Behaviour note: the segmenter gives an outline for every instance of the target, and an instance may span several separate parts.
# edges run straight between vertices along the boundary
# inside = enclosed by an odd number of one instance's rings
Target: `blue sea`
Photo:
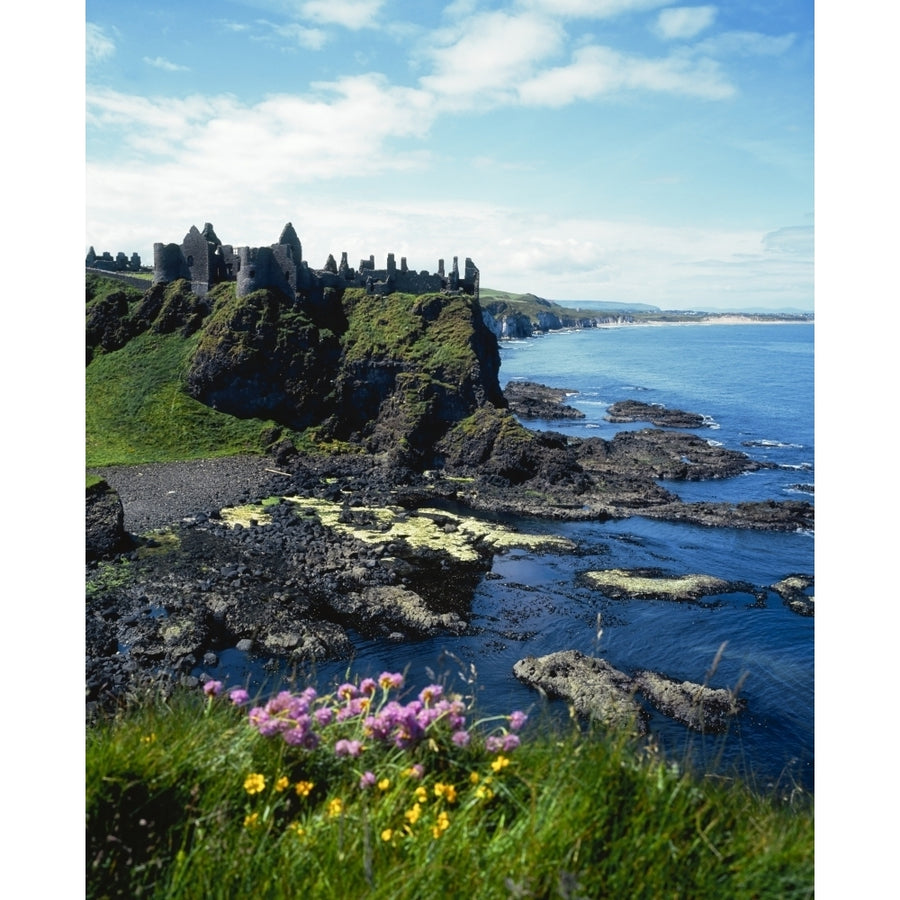
[[[654,712],[650,729],[666,754],[701,769],[741,774],[759,787],[814,786],[814,619],[791,612],[773,591],[761,608],[749,594],[722,595],[702,604],[613,600],[579,582],[579,574],[591,569],[655,567],[672,574],[701,573],[768,586],[793,573],[814,575],[814,539],[812,533],[771,533],[660,522],[638,517],[605,523],[563,523],[521,519],[514,522],[521,531],[562,534],[578,544],[576,553],[544,553],[516,550],[494,557],[492,570],[475,591],[472,618],[476,634],[398,645],[360,639],[354,663],[319,667],[319,680],[407,669],[407,682],[418,687],[440,677],[466,692],[474,687],[481,711],[503,713],[519,707],[535,716],[567,714],[563,703],[545,700],[513,678],[512,665],[522,657],[572,649],[603,658],[619,670],[651,669],[677,679],[739,689],[748,706],[728,736],[698,736]],[[570,404],[585,413],[585,419],[525,424],[570,435],[612,438],[617,431],[649,425],[613,425],[603,418],[612,402],[634,399],[703,414],[710,424],[695,433],[777,467],[725,480],[664,485],[687,501],[814,500],[814,326],[810,324],[625,325],[559,332],[501,344],[501,386],[522,378],[571,391]],[[716,655],[724,645],[720,663],[707,677]],[[597,635],[597,614],[602,614],[602,635]]]

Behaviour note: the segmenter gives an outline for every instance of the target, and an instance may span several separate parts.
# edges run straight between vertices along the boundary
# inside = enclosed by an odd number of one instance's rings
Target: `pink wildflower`
[[[249,701],[249,694],[244,688],[236,688],[229,693],[229,697],[233,704],[237,706],[243,705]]]
[[[462,730],[458,730],[453,733],[450,740],[457,746],[462,747],[466,747],[470,743],[471,737],[468,731]]]
[[[361,777],[359,783],[360,788],[364,790],[368,789],[376,784],[376,776],[370,771],[365,771]]]
[[[362,746],[359,741],[342,739],[336,742],[334,749],[336,755],[340,757],[347,756],[355,758],[361,754],[362,750]]]

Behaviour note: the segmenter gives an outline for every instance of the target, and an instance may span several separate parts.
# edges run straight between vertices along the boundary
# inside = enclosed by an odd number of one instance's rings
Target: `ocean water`
[[[656,567],[672,574],[701,573],[768,586],[792,573],[814,575],[814,537],[808,533],[781,534],[660,522],[637,518],[605,523],[560,523],[518,518],[514,524],[525,532],[563,534],[578,544],[575,553],[545,553],[516,550],[495,556],[492,569],[475,590],[471,620],[475,634],[396,645],[354,637],[359,651],[352,663],[320,666],[314,675],[320,683],[352,675],[376,675],[386,669],[407,671],[407,683],[418,688],[437,677],[466,692],[474,688],[482,712],[530,711],[537,722],[542,715],[566,716],[564,703],[545,700],[513,678],[512,666],[520,658],[574,648],[603,658],[624,672],[651,669],[679,679],[739,690],[748,705],[727,736],[699,736],[654,712],[650,728],[661,747],[673,758],[705,770],[741,773],[759,786],[799,784],[810,790],[814,784],[814,619],[793,614],[772,591],[761,608],[748,593],[705,598],[704,604],[613,600],[583,585],[578,576],[590,569]],[[703,414],[710,424],[695,433],[778,467],[721,481],[665,484],[685,500],[734,501],[795,498],[814,501],[814,326],[810,324],[622,325],[557,333],[501,344],[501,386],[519,378],[571,390],[570,404],[586,413],[583,420],[525,423],[573,435],[611,438],[619,429],[648,427],[647,423],[614,426],[603,418],[612,402],[634,399]],[[722,646],[721,660],[713,673],[709,669]],[[597,633],[597,615],[602,615],[602,635]]]

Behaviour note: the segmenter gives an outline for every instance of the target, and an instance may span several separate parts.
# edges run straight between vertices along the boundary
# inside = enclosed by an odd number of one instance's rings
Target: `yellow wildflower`
[[[422,803],[426,802],[428,798],[428,794],[426,788],[423,786],[418,786],[415,791],[415,795],[418,802]]]
[[[152,743],[156,741],[156,735],[154,731],[148,735],[141,738],[142,743]]]
[[[281,776],[275,783],[274,787],[277,792],[282,792],[286,790],[289,786],[290,782],[287,776]]]
[[[265,788],[265,776],[258,773],[252,773],[247,776],[244,783],[244,788],[247,793],[252,795],[262,792]]]
[[[308,797],[314,786],[313,782],[305,781],[301,781],[296,784],[295,789],[297,795],[303,798]]]
[[[478,772],[474,771],[470,773],[469,778],[470,782],[474,785],[478,784],[480,780],[480,776]]]
[[[502,755],[498,755],[491,763],[491,767],[495,773],[499,773],[503,768],[509,765],[510,760],[506,757]]]
[[[443,797],[448,803],[456,803],[457,795],[455,786],[451,784],[437,783],[434,787],[434,793],[437,798]]]
[[[393,835],[393,831],[389,828],[385,828],[381,833],[381,840],[384,842],[390,842]]]
[[[476,797],[479,799],[488,800],[493,797],[493,792],[491,788],[485,785],[479,785],[476,789]]]
[[[254,828],[258,826],[259,822],[259,812],[253,812],[246,816],[243,823],[245,828]]]
[[[344,808],[343,800],[340,798],[335,798],[328,802],[328,813],[330,817],[335,817],[339,815],[343,812]]]
[[[384,778],[379,780],[377,785],[379,790],[383,792],[388,790],[390,786],[390,778]]]
[[[302,826],[300,822],[295,821],[288,826],[289,830],[293,831],[298,837],[303,837],[306,833],[306,829]]]
[[[421,806],[417,801],[411,809],[405,812],[405,817],[408,821],[410,825],[416,824],[421,814]]]
[[[436,823],[432,828],[433,837],[436,839],[449,827],[450,823],[448,814],[443,810],[438,816]]]

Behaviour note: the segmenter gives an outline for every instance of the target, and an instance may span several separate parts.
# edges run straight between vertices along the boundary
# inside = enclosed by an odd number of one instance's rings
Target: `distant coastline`
[[[485,314],[485,321],[500,340],[523,339],[545,333],[588,328],[614,328],[626,326],[704,325],[793,324],[813,324],[814,313],[782,311],[765,312],[749,311],[710,312],[687,310],[664,310],[645,304],[617,304],[610,301],[582,301],[577,305],[542,298],[532,294],[514,294],[485,288],[481,290],[480,302]]]
[[[655,318],[651,316],[630,322],[602,324],[596,326],[602,328],[630,326],[707,325],[770,325],[814,324],[814,318],[812,314],[805,316],[737,314],[698,314],[689,318]]]

